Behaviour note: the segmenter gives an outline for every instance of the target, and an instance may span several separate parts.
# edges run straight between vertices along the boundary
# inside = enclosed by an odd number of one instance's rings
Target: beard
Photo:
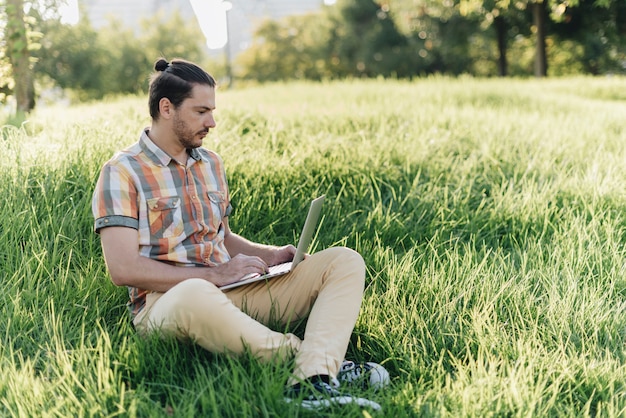
[[[189,150],[200,147],[202,145],[203,139],[208,133],[208,129],[203,129],[199,131],[194,132],[189,126],[186,122],[179,117],[178,113],[175,113],[173,121],[173,127],[174,133],[183,147]]]

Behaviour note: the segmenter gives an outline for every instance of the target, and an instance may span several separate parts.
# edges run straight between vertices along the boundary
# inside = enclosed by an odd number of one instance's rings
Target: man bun
[[[168,67],[170,65],[166,59],[162,58],[159,58],[155,63],[154,67],[156,71],[165,71]]]

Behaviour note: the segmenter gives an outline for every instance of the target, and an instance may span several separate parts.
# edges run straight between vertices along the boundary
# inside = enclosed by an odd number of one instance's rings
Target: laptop
[[[306,252],[312,240],[313,235],[316,229],[320,215],[322,206],[325,196],[323,195],[313,200],[312,199],[309,209],[299,240],[294,257],[292,261],[268,267],[268,273],[262,275],[258,273],[249,274],[245,276],[240,280],[220,287],[221,290],[225,290],[267,279],[283,275],[293,270],[304,258]]]

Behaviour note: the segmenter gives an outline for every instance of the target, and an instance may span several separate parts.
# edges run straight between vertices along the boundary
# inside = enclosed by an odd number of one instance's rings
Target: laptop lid
[[[325,197],[325,195],[322,195],[311,202],[307,216],[303,227],[292,263],[292,269],[294,268],[303,260],[307,250],[311,243],[313,235],[316,229]]]

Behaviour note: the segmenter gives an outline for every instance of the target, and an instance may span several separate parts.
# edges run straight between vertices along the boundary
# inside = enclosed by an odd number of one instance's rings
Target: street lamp
[[[232,76],[231,55],[231,44],[229,28],[229,11],[232,9],[233,5],[230,1],[222,1],[221,4],[225,12],[226,28],[226,42],[224,47],[225,57],[226,76],[227,76],[229,88],[233,86],[234,81]]]

